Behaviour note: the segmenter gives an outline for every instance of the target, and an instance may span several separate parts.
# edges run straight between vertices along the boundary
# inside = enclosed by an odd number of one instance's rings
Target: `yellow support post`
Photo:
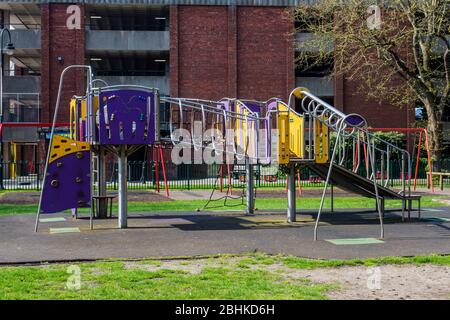
[[[70,125],[69,130],[70,138],[72,139],[76,139],[77,129],[77,116],[78,112],[77,107],[77,100],[76,98],[72,98],[70,101]]]
[[[289,117],[287,113],[279,113],[278,116],[278,164],[289,164]]]
[[[15,179],[17,174],[16,169],[16,157],[17,147],[16,143],[12,142],[11,147],[11,178]]]
[[[315,133],[314,140],[314,145],[315,159],[316,163],[324,163],[328,162],[328,147],[329,135],[328,128],[323,122],[318,119],[314,119],[314,129]]]

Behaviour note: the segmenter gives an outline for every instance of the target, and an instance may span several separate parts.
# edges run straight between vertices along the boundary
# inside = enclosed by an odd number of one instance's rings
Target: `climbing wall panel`
[[[119,145],[124,144],[153,144],[157,139],[157,124],[158,122],[157,117],[158,111],[155,107],[156,103],[156,97],[155,92],[133,89],[121,89],[102,92],[99,97],[100,108],[97,123],[99,130],[99,144]]]
[[[55,134],[53,137],[49,161],[46,173],[45,183],[43,187],[41,207],[41,213],[51,213],[58,212],[73,208],[90,207],[91,188],[90,173],[90,152],[88,143],[69,139]]]

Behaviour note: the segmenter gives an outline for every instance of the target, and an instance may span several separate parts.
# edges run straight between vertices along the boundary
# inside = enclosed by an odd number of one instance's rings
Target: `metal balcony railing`
[[[3,122],[40,122],[40,95],[36,93],[3,93]]]

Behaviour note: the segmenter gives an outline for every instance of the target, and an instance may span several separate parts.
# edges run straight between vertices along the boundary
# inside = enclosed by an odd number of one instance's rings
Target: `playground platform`
[[[389,256],[408,256],[428,254],[450,254],[450,207],[445,207],[423,208],[421,221],[417,219],[414,212],[411,220],[400,224],[400,212],[387,211],[385,218],[386,239],[380,240],[376,239],[379,233],[377,216],[375,212],[362,210],[337,210],[333,213],[324,212],[317,242],[312,241],[315,214],[312,210],[299,212],[297,222],[289,224],[285,222],[285,211],[264,211],[252,216],[246,215],[241,212],[186,212],[173,214],[169,212],[130,214],[128,229],[117,229],[117,219],[95,220],[95,230],[89,230],[89,219],[85,216],[75,220],[66,214],[46,215],[41,217],[41,226],[38,233],[33,232],[35,215],[19,215],[0,217],[0,263],[4,264],[91,260],[107,258],[132,258],[190,256],[245,253],[257,251],[272,254],[282,254],[325,259],[337,258],[341,259]]]

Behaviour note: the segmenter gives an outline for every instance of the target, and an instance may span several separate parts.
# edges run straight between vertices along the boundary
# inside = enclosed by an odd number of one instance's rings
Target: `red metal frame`
[[[169,197],[169,191],[168,186],[166,173],[166,169],[163,152],[163,149],[161,145],[160,145],[156,147],[159,147],[161,163],[162,164],[163,174],[165,188],[167,197]]]
[[[429,177],[428,177],[432,192],[434,192],[434,187],[432,177],[432,172],[431,155],[429,147],[429,139],[427,130],[424,128],[369,128],[370,131],[374,132],[390,132],[415,133],[419,133],[419,139],[417,153],[417,157],[415,170],[414,181],[414,190],[416,190],[418,171],[418,165],[420,158],[420,151],[422,143],[423,136],[425,136],[425,146],[427,153],[427,158],[429,170]]]

